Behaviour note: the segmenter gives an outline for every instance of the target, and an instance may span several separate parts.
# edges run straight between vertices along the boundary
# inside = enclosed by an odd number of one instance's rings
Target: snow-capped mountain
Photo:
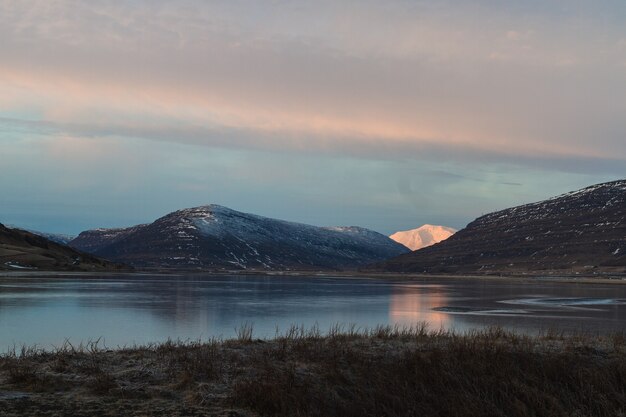
[[[137,266],[152,267],[238,269],[339,269],[353,268],[379,261],[408,252],[406,248],[379,233],[359,227],[320,227],[268,218],[240,212],[217,205],[209,205],[172,212],[150,224],[124,229],[100,229],[83,232],[69,244],[74,247],[109,259]]]
[[[488,214],[478,218],[443,242],[375,265],[373,269],[392,271],[431,272],[470,272],[509,271],[513,272],[536,271],[626,271],[626,179],[592,186],[543,201],[524,205]]]
[[[415,250],[430,246],[448,238],[456,232],[456,230],[452,228],[444,226],[425,224],[415,229],[403,231],[399,231],[389,236],[393,240],[403,245],[412,250]]]

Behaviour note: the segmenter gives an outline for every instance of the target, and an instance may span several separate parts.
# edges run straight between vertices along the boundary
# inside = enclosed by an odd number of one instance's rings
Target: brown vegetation
[[[610,336],[565,335],[552,332],[535,337],[516,335],[497,328],[460,335],[445,331],[428,331],[425,326],[409,328],[379,327],[369,330],[335,327],[323,334],[318,328],[307,329],[295,327],[271,340],[254,340],[251,325],[241,327],[236,340],[201,342],[169,342],[151,346],[106,350],[96,342],[76,347],[68,343],[52,352],[26,348],[6,354],[0,360],[0,410],[6,415],[177,415],[350,416],[626,416],[626,337],[622,334]]]

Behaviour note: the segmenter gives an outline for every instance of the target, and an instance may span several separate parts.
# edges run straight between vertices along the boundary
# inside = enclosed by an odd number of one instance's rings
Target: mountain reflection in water
[[[283,332],[293,324],[307,328],[317,325],[323,333],[336,324],[366,328],[389,324],[407,326],[427,321],[429,329],[450,328],[460,331],[497,325],[518,332],[535,333],[550,328],[566,331],[577,330],[606,333],[626,330],[626,285],[526,282],[498,280],[424,278],[417,281],[308,276],[198,275],[160,275],[68,276],[59,279],[23,275],[0,276],[0,351],[23,344],[47,348],[60,345],[68,338],[73,344],[100,338],[109,347],[164,341],[168,339],[195,340],[216,337],[235,337],[237,328],[245,323],[252,324],[254,338],[273,337],[277,331]]]

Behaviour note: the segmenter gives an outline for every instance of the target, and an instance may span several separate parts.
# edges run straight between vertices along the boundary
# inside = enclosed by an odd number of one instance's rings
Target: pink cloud
[[[565,20],[554,27],[543,26],[544,20],[527,17],[520,22],[502,12],[468,8],[458,12],[426,8],[409,10],[396,3],[384,8],[371,3],[349,15],[350,7],[322,4],[314,14],[303,12],[304,4],[284,8],[280,19],[251,5],[249,13],[258,13],[262,22],[241,12],[241,5],[207,4],[201,2],[157,3],[152,7],[133,5],[56,2],[0,4],[0,51],[4,61],[0,71],[0,108],[3,112],[41,114],[40,121],[74,136],[133,136],[156,140],[218,146],[375,156],[396,155],[415,157],[432,148],[441,153],[478,153],[527,158],[610,158],[626,154],[621,116],[626,112],[626,84],[622,68],[623,50],[611,43],[615,57],[600,59],[592,47],[602,39],[593,22],[583,22],[590,31],[590,41],[573,43],[559,33],[581,24],[579,20]],[[464,16],[479,16],[489,13],[483,26],[470,25]],[[531,38],[537,45],[515,45]],[[591,53],[597,60],[580,60]],[[615,38],[624,38],[617,28]],[[510,27],[529,28],[514,31]],[[599,131],[611,132],[599,137]]]

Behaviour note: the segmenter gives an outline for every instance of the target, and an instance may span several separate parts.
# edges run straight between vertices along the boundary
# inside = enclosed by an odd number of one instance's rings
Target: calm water
[[[0,277],[0,349],[4,351],[11,346],[25,344],[49,348],[69,339],[74,343],[101,338],[108,347],[113,347],[176,339],[207,339],[213,336],[232,337],[242,323],[253,323],[254,337],[269,337],[293,324],[311,326],[317,323],[323,331],[336,323],[370,327],[380,324],[408,325],[421,321],[429,322],[432,328],[446,327],[461,331],[493,325],[499,325],[522,332],[532,333],[550,328],[596,332],[626,331],[626,285],[563,284],[540,282],[526,284],[475,280],[429,280],[409,282],[366,279],[348,279],[313,277],[217,276],[129,276],[68,278]]]

